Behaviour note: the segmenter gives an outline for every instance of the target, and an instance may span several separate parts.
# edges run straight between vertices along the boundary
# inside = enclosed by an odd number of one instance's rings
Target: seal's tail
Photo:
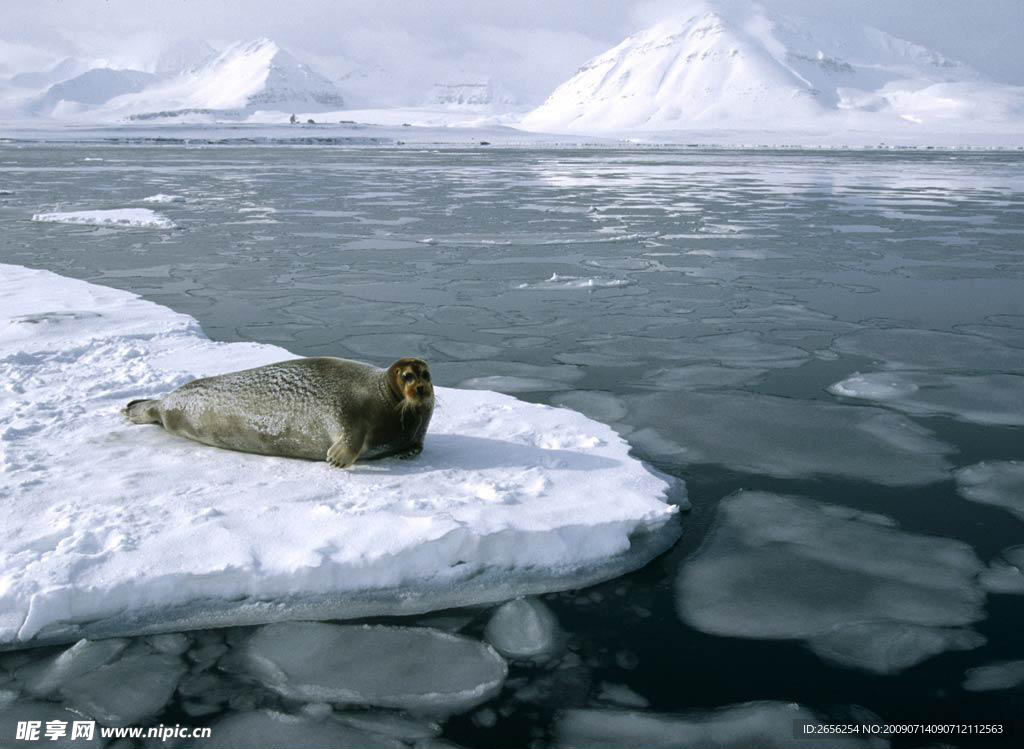
[[[160,401],[149,399],[132,400],[124,409],[125,416],[132,422],[137,424],[160,423],[160,417],[158,407]]]

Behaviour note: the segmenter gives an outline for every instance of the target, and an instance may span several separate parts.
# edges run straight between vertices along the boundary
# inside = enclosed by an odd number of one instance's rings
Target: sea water
[[[544,657],[511,661],[505,688],[483,705],[413,730],[402,715],[362,717],[407,742],[435,734],[467,746],[572,745],[602,735],[639,746],[679,727],[677,716],[755,701],[792,702],[841,721],[867,716],[889,723],[1007,723],[1020,715],[1024,553],[1024,355],[1024,155],[1015,152],[626,149],[105,145],[6,144],[0,150],[0,259],[129,290],[197,318],[211,339],[272,342],[304,355],[344,356],[385,364],[403,355],[425,357],[439,384],[504,391],[530,401],[572,407],[616,427],[643,460],[687,481],[692,505],[680,544],[644,570],[590,589],[542,597],[544,618],[558,634]],[[251,630],[201,632],[167,652],[147,643],[145,656],[189,664],[168,704],[148,721],[203,726],[258,707],[308,717],[320,711],[238,675],[238,653]],[[32,222],[35,213],[150,208],[176,228]],[[483,639],[494,611],[469,609],[417,621]],[[0,656],[0,691],[24,682],[18,671],[61,650]],[[977,746],[978,736],[944,735],[946,744]],[[894,745],[918,745],[921,737],[896,736]]]

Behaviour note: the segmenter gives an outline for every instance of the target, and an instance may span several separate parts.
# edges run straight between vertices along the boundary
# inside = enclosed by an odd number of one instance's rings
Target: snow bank
[[[983,618],[984,594],[975,578],[983,567],[971,548],[959,541],[898,531],[890,518],[804,499],[757,492],[741,492],[720,502],[715,529],[697,554],[683,565],[676,586],[679,616],[695,628],[722,636],[805,640],[814,652],[829,661],[877,673],[895,673],[941,652],[979,647],[986,639],[966,626]]]
[[[628,455],[629,445],[609,428],[572,411],[530,404],[492,392],[438,388],[438,406],[424,452],[417,460],[368,462],[343,473],[323,463],[233,453],[177,438],[156,427],[129,425],[120,414],[128,399],[160,395],[190,379],[291,358],[290,352],[266,344],[209,342],[193,319],[127,293],[17,266],[0,265],[0,588],[0,646],[273,621],[413,613],[589,584],[639,567],[678,537],[677,508],[663,501],[670,485]]]
[[[107,225],[119,226],[170,229],[175,228],[174,223],[169,219],[149,209],[137,208],[123,209],[97,210],[84,211],[36,213],[32,217],[33,221],[44,222],[108,226]]]

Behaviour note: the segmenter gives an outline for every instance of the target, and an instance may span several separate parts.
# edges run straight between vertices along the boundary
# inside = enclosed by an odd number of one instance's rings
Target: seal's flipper
[[[125,407],[124,412],[127,418],[132,422],[137,424],[160,423],[161,421],[159,413],[159,401],[150,399],[141,399],[132,401]]]

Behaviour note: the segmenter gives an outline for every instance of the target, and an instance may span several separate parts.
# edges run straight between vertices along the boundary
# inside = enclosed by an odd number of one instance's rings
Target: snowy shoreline
[[[671,545],[680,534],[676,507],[663,501],[669,493],[685,496],[681,481],[674,486],[629,455],[629,445],[610,428],[572,411],[531,404],[492,392],[438,388],[439,406],[423,455],[413,462],[379,461],[342,473],[322,463],[256,456],[211,448],[174,437],[157,428],[129,425],[119,413],[126,400],[163,393],[192,378],[291,358],[291,352],[270,345],[210,342],[193,319],[125,292],[18,266],[0,265],[0,484],[3,562],[0,568],[0,649],[121,634],[138,634],[274,621],[409,614],[597,583],[641,566]]]

